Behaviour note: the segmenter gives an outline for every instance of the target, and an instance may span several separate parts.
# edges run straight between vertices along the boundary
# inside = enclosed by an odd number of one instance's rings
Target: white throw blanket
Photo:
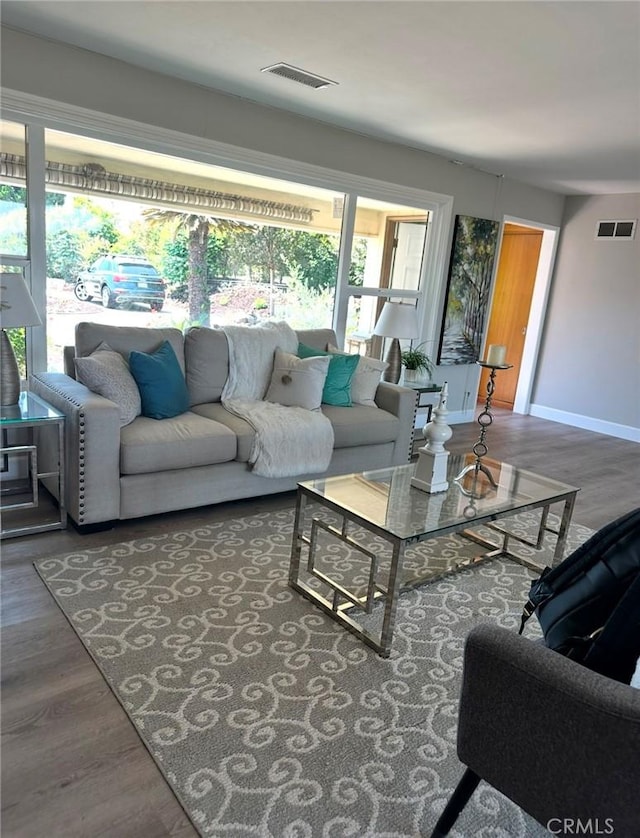
[[[334,436],[331,423],[322,413],[263,401],[271,379],[275,349],[279,348],[292,354],[296,354],[298,342],[295,332],[285,323],[269,323],[259,327],[224,326],[229,348],[229,376],[222,393],[221,399],[225,409],[247,421],[257,431],[249,460],[255,474],[267,477],[282,477],[325,472],[328,466],[333,452]]]

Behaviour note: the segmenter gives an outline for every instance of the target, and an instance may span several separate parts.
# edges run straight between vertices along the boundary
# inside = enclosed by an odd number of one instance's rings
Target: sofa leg
[[[467,768],[451,796],[432,833],[430,838],[444,838],[449,832],[479,784],[481,778],[470,769]]]
[[[77,524],[71,517],[69,519],[78,533],[82,535],[86,535],[90,534],[114,529],[116,521],[97,522],[97,523],[83,525]]]

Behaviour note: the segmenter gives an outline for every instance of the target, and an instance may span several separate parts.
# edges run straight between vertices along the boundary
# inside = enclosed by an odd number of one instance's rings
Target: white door
[[[396,222],[394,254],[390,282],[390,288],[418,291],[419,283],[424,249],[426,229],[426,221],[414,222]]]

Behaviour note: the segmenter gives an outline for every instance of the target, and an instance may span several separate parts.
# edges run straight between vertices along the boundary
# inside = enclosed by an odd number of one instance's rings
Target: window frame
[[[437,338],[446,276],[449,237],[453,215],[453,200],[452,196],[342,172],[266,153],[243,148],[153,125],[85,109],[20,92],[3,90],[3,119],[26,125],[28,259],[33,299],[45,325],[32,329],[27,341],[28,370],[39,371],[46,369],[46,256],[45,233],[45,130],[50,129],[185,159],[334,191],[345,195],[333,317],[333,327],[340,345],[344,344],[349,297],[356,295],[417,299],[418,318],[423,327],[418,342]],[[353,286],[348,282],[355,221],[356,204],[358,196],[424,210],[431,214],[431,229],[425,240],[420,291],[414,292]]]

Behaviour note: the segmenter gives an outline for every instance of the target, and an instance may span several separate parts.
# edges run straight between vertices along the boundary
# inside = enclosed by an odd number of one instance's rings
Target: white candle
[[[505,364],[506,352],[506,345],[489,345],[486,359],[486,363],[492,366],[501,366]]]

